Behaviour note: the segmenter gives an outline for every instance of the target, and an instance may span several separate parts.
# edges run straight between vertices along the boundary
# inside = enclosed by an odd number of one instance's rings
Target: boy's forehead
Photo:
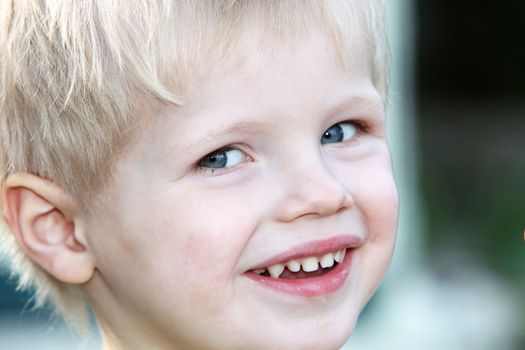
[[[264,132],[275,126],[275,122],[281,120],[295,111],[307,108],[314,114],[323,115],[335,114],[340,110],[351,107],[361,110],[374,110],[378,114],[382,113],[383,107],[382,100],[373,85],[371,74],[371,62],[368,50],[362,50],[363,42],[356,41],[346,63],[343,64],[332,39],[324,33],[320,32],[302,38],[292,45],[277,41],[269,45],[260,46],[255,40],[243,40],[222,63],[210,63],[207,69],[207,74],[200,75],[187,97],[184,106],[174,109],[168,107],[162,111],[163,119],[175,119],[176,126],[185,129],[189,124],[192,129],[208,130],[203,140],[209,140],[218,134],[254,134]],[[188,139],[187,135],[182,135],[179,140]],[[277,115],[281,118],[264,118]],[[158,127],[163,128],[163,122]]]
[[[274,76],[267,73],[273,73],[282,77],[294,74],[312,74],[316,71],[305,72],[315,65],[319,66],[318,74],[328,69],[337,70],[342,79],[346,75],[366,74],[366,78],[371,78],[373,66],[371,47],[367,45],[364,35],[355,35],[343,46],[339,45],[336,39],[327,29],[317,25],[306,32],[295,35],[293,39],[266,36],[260,31],[249,31],[238,39],[228,52],[221,56],[211,57],[207,64],[195,69],[195,73],[188,83],[186,91],[186,100],[191,104],[192,97],[198,96],[202,98],[209,92],[215,95],[220,95],[216,85],[217,81],[222,81],[223,92],[241,77],[255,86]],[[273,84],[286,83],[284,79],[277,79]],[[240,94],[247,91],[239,91]]]
[[[188,65],[185,80],[179,91],[183,103],[177,106],[162,104],[163,108],[152,113],[161,116],[161,122],[156,126],[163,128],[164,122],[173,123],[174,130],[179,128],[186,129],[184,119],[198,116],[203,124],[217,124],[217,129],[229,128],[236,131],[268,128],[260,125],[254,128],[255,123],[236,122],[236,118],[245,119],[251,114],[269,115],[273,112],[281,113],[287,103],[290,110],[301,104],[314,101],[318,94],[315,87],[306,93],[301,93],[300,89],[307,89],[309,84],[299,85],[295,83],[306,76],[308,81],[320,84],[328,74],[340,80],[340,86],[335,88],[329,100],[320,101],[317,112],[327,113],[343,104],[369,106],[365,108],[383,111],[383,101],[373,86],[373,72],[372,49],[364,32],[356,32],[346,37],[344,42],[338,41],[335,35],[323,23],[313,23],[306,31],[285,36],[278,36],[262,27],[254,25],[249,27],[225,50],[219,50],[206,56],[206,62],[199,61],[205,56],[195,57],[192,65]],[[291,98],[283,98],[281,104],[277,99],[269,99],[263,96],[266,92],[294,90]],[[360,84],[349,84],[348,77],[359,77]],[[195,127],[195,123],[189,123],[191,129]],[[207,138],[211,138],[213,133],[209,132]],[[295,100],[293,96],[303,96]],[[207,129],[215,128],[207,125]],[[174,72],[174,76],[181,72]]]

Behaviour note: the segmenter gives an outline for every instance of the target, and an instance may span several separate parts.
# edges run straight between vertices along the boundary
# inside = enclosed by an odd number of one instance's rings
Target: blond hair
[[[383,0],[178,0],[119,0],[107,1],[85,0],[26,1],[0,0],[0,151],[1,186],[9,175],[18,172],[28,172],[51,180],[73,195],[85,210],[93,210],[96,196],[111,177],[112,166],[130,139],[141,116],[136,114],[138,104],[150,99],[177,105],[183,104],[183,91],[202,67],[209,65],[212,57],[227,56],[228,50],[250,26],[260,25],[270,40],[283,39],[293,33],[304,33],[312,21],[322,23],[342,51],[353,33],[365,34],[373,55],[373,81],[380,94],[386,95],[388,76],[388,50],[385,37]],[[70,323],[81,329],[87,328],[87,307],[81,287],[60,283],[28,259],[6,227],[0,234],[3,247],[19,280],[19,288],[34,287],[36,306],[49,302]]]

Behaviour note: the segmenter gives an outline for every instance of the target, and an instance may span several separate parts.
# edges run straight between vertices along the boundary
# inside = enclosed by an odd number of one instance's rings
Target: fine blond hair
[[[333,38],[339,50],[343,52],[352,34],[365,35],[372,56],[373,82],[382,96],[386,96],[388,76],[388,54],[384,23],[384,0],[135,0],[78,0],[30,1],[0,0],[0,186],[15,172],[31,173],[53,181],[77,199],[84,210],[93,212],[97,198],[111,178],[112,167],[131,139],[142,116],[137,111],[148,99],[178,106],[183,104],[184,90],[199,71],[224,55],[249,27],[260,26],[271,41],[284,39],[306,31],[313,20],[320,23]],[[88,306],[81,286],[69,285],[56,280],[27,258],[6,226],[0,233],[1,243],[22,289],[34,288],[37,308],[48,303],[74,327],[86,330],[88,323]]]

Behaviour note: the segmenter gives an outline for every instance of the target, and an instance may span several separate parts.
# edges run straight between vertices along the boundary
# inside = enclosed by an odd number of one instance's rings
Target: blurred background
[[[399,237],[393,264],[386,281],[363,313],[355,333],[344,349],[504,349],[525,350],[525,246],[524,242],[525,210],[525,1],[492,2],[427,0],[419,1],[390,1],[390,28],[393,64],[393,77],[389,116],[390,138],[401,202]]]
[[[525,183],[525,1],[491,2],[425,0],[390,1],[390,30],[393,64],[393,77],[389,111],[389,133],[401,202],[399,236],[393,263],[385,282],[364,311],[354,335],[344,348],[359,350],[376,349],[525,350]],[[99,344],[82,344],[59,323],[49,319],[45,314],[35,314],[26,305],[29,296],[14,291],[15,283],[9,280],[7,266],[0,263],[0,349],[98,349]]]

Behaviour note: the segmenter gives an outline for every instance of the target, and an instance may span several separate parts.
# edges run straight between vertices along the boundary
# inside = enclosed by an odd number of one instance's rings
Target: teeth
[[[276,265],[272,265],[267,268],[272,278],[278,278],[284,270],[284,265],[280,264],[274,264]]]
[[[313,272],[319,270],[319,264],[321,268],[331,268],[336,262],[339,263],[343,262],[346,253],[346,249],[342,249],[337,251],[324,254],[321,258],[311,257],[305,258],[299,261],[295,260],[291,260],[283,264],[275,264],[270,266],[265,269],[257,269],[252,271],[255,273],[261,275],[267,271],[274,278],[279,278],[286,266],[290,272],[299,272],[301,269],[305,272]]]
[[[317,258],[315,257],[312,257],[302,260],[302,263],[301,263],[303,271],[308,272],[310,272],[317,271],[319,267],[319,262]]]
[[[296,272],[300,271],[301,268],[301,264],[298,262],[294,260],[290,260],[286,265],[288,269],[292,272]]]
[[[340,249],[342,250],[337,251],[334,257],[336,262],[341,263],[344,259],[346,250],[344,249]]]
[[[332,253],[328,253],[324,255],[323,255],[320,261],[320,264],[322,268],[326,268],[331,267],[334,265],[334,256]]]

